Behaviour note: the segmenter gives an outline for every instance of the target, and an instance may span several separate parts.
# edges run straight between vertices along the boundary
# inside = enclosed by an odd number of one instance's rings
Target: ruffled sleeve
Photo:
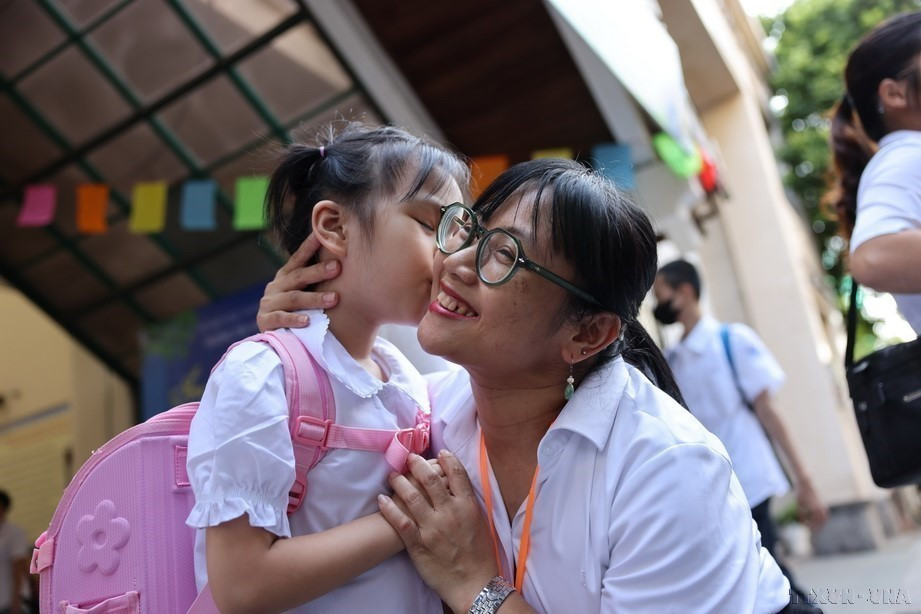
[[[190,429],[187,467],[189,478],[195,497],[195,505],[186,522],[193,528],[213,527],[248,513],[250,526],[263,528],[280,537],[291,537],[286,511],[289,491],[295,476],[295,460],[288,427],[288,414],[281,361],[272,349],[259,343],[249,342],[235,347],[210,377]]]

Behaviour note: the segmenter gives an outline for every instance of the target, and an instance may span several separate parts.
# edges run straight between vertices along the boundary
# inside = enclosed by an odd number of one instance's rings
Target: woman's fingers
[[[427,496],[433,507],[438,508],[444,506],[449,500],[451,496],[443,479],[430,463],[418,455],[410,454],[407,464],[411,474],[423,487]]]
[[[379,507],[383,516],[399,535],[408,548],[418,543],[419,537],[419,529],[413,520],[388,496],[382,494],[378,496]]]
[[[449,487],[454,496],[469,498],[473,497],[473,489],[466,471],[455,455],[445,450],[441,450],[438,455],[438,460],[446,474]]]
[[[429,519],[433,511],[432,505],[423,493],[407,479],[407,477],[397,473],[392,473],[389,478],[389,482],[394,491],[395,496],[401,498],[406,507],[412,520],[416,523],[422,524]]]
[[[319,250],[320,244],[319,240],[315,233],[311,233],[302,243],[280,270],[278,274],[284,274],[295,270],[304,266],[316,253]]]

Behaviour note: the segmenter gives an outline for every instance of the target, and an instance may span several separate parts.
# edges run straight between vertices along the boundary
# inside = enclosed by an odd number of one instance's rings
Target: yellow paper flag
[[[109,199],[109,187],[104,184],[83,184],[76,187],[77,206],[77,231],[86,234],[98,234],[107,232],[107,220],[106,215]]]
[[[471,194],[474,199],[478,197],[492,181],[493,181],[503,172],[509,168],[509,160],[507,156],[503,155],[493,155],[473,158],[471,167],[472,173],[471,190]]]
[[[135,184],[132,195],[132,209],[129,224],[130,231],[139,234],[157,233],[163,230],[165,223],[167,188],[166,182],[147,182]]]
[[[562,158],[573,159],[574,155],[573,149],[566,147],[561,148],[553,148],[538,150],[532,153],[531,159],[554,158]]]

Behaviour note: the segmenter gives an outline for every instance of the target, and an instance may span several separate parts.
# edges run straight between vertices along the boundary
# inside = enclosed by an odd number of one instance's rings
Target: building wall
[[[25,528],[30,538],[34,539],[47,528],[60,496],[73,474],[92,452],[113,435],[133,423],[133,400],[128,386],[77,343],[63,330],[17,291],[0,284],[0,393],[6,399],[0,408],[0,487],[7,490],[14,501],[10,519]]]

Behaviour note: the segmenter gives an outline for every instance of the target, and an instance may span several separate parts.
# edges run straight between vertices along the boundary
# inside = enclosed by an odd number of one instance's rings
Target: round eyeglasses
[[[441,207],[442,215],[436,234],[436,245],[442,253],[449,255],[465,249],[475,241],[479,241],[476,254],[476,271],[479,279],[488,285],[499,286],[509,281],[520,267],[540,275],[586,301],[601,307],[600,303],[592,296],[556,274],[528,259],[525,255],[519,239],[506,230],[499,228],[487,230],[481,225],[475,212],[459,202]]]

